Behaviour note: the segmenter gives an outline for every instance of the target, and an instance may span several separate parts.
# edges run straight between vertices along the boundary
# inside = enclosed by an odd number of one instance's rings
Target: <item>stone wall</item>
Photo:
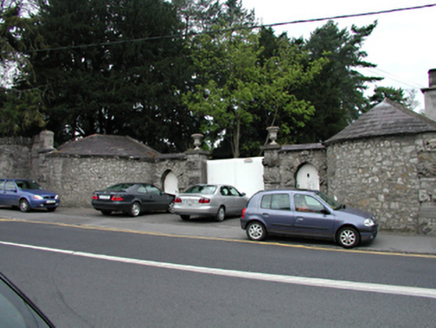
[[[420,233],[427,234],[436,233],[436,134],[427,134],[422,136],[422,144],[419,145],[418,152],[418,163],[419,191],[420,210],[419,213],[418,230]]]
[[[336,196],[340,202],[366,210],[375,214],[379,220],[381,229],[414,232],[420,232],[419,214],[423,206],[430,205],[435,201],[428,197],[423,203],[419,195],[430,189],[422,183],[419,173],[420,154],[425,150],[426,140],[431,139],[435,135],[388,137],[383,137],[353,141],[348,141],[330,145],[327,150],[328,184],[328,193]],[[427,233],[431,232],[431,222],[427,222]]]
[[[60,194],[61,200],[61,205],[68,207],[77,206],[84,207],[90,207],[92,194],[96,190],[100,190],[106,188],[111,185],[121,182],[140,181],[142,182],[153,183],[152,179],[153,165],[144,161],[121,158],[91,157],[79,156],[81,157],[70,157],[58,156],[54,153],[45,158],[47,169],[51,173],[47,177],[45,184],[47,188]]]
[[[0,138],[0,178],[29,178],[32,166],[32,152],[33,140],[29,138]]]
[[[41,162],[45,162],[44,169],[50,174],[39,174],[46,177],[44,183],[47,188],[60,194],[62,206],[71,207],[91,207],[92,191],[104,189],[111,185],[122,182],[140,182],[151,183],[162,189],[166,175],[171,171],[178,177],[179,189],[185,189],[188,185],[196,183],[206,183],[206,154],[200,151],[192,151],[176,156],[168,156],[156,160],[134,159],[118,157],[88,156],[64,156],[54,152],[41,158]]]
[[[263,162],[264,168],[264,180],[266,189],[291,188],[296,188],[296,178],[298,170],[305,164],[311,164],[318,170],[320,181],[320,190],[326,192],[327,190],[327,180],[326,151],[323,145],[317,144],[309,144],[307,145],[297,145],[280,147],[279,145],[272,145],[264,147],[264,158]]]

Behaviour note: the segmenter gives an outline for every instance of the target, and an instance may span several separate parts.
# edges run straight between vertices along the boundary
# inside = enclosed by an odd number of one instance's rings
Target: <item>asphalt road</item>
[[[273,240],[269,243],[256,243],[247,241],[237,219],[230,219],[218,224],[210,220],[181,221],[177,216],[168,214],[145,215],[135,219],[118,216],[104,217],[98,212],[41,212],[23,213],[0,209],[0,233],[0,269],[36,302],[58,327],[350,327],[386,326],[399,327],[434,327],[436,320],[436,257],[421,257],[393,254],[346,251],[331,243],[311,243],[311,247],[302,247],[301,243]],[[6,219],[23,215],[27,222]]]

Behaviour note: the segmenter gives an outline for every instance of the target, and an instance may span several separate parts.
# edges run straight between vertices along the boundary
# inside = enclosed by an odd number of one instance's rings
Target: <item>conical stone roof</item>
[[[428,132],[436,132],[436,121],[431,120],[420,114],[416,113],[393,101],[386,99],[385,100],[363,115],[343,130],[324,142],[327,145],[334,143],[350,140],[375,137],[395,135],[416,134]]]
[[[59,147],[57,152],[54,153],[59,155],[82,156],[104,156],[119,157],[142,158],[154,158],[159,157],[160,153],[149,147],[127,136],[105,135],[95,134],[73,142],[67,143]]]

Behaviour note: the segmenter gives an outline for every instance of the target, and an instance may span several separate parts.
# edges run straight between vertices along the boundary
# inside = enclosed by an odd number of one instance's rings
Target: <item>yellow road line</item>
[[[139,231],[135,230],[114,228],[97,226],[69,224],[54,222],[37,221],[18,219],[14,219],[0,218],[0,222],[19,222],[37,224],[55,225],[58,226],[82,229],[93,230],[128,233],[176,238],[185,238],[203,240],[226,241],[241,243],[248,243],[269,246],[276,246],[292,248],[297,248],[311,250],[318,250],[334,252],[340,252],[364,254],[397,256],[410,257],[427,258],[436,259],[436,255],[428,254],[418,254],[408,253],[392,252],[372,250],[341,249],[336,249],[316,246],[298,245],[285,244],[276,242],[260,242],[256,241],[214,237],[193,236],[187,235],[181,235],[164,233],[147,231]]]

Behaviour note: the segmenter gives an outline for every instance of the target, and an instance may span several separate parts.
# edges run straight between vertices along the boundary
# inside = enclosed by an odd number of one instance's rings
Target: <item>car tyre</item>
[[[21,199],[19,203],[19,208],[21,212],[29,212],[30,210],[30,206],[27,200],[25,199]]]
[[[224,220],[225,216],[225,209],[222,205],[218,210],[215,216],[216,221],[220,222]]]
[[[111,215],[112,211],[110,210],[101,210],[101,213],[106,216]]]
[[[129,211],[129,215],[133,217],[137,217],[141,212],[141,207],[139,202],[133,202],[135,203],[131,204]]]
[[[190,217],[189,215],[180,215],[181,219],[184,221],[188,221]]]
[[[344,227],[339,230],[337,234],[337,241],[339,245],[345,248],[352,248],[356,246],[360,243],[360,235],[358,231],[354,228],[352,227]]]
[[[174,213],[174,201],[171,201],[168,206],[168,208],[167,212],[172,213]]]
[[[265,226],[261,223],[257,221],[253,221],[248,224],[246,228],[246,233],[249,239],[255,241],[261,241],[265,239],[267,235],[267,232]]]

